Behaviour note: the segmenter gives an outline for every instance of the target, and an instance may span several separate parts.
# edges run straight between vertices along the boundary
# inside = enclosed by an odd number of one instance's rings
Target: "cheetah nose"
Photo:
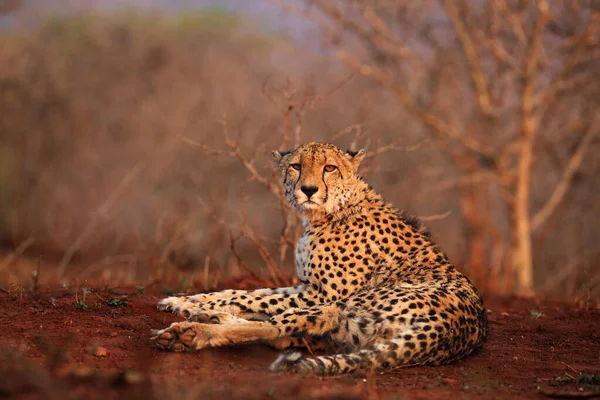
[[[310,199],[312,195],[316,193],[318,190],[319,189],[315,186],[301,186],[301,191],[306,195],[308,199]]]

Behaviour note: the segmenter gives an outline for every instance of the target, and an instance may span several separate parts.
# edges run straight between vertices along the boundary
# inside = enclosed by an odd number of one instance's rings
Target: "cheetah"
[[[300,284],[293,287],[244,291],[232,290],[182,297],[168,297],[159,302],[158,309],[176,313],[186,318],[186,322],[176,322],[165,329],[153,332],[152,342],[157,348],[178,352],[252,342],[265,342],[278,349],[318,345],[333,355],[304,357],[300,350],[285,349],[270,367],[271,371],[325,374],[340,374],[358,371],[383,370],[403,366],[447,364],[471,354],[483,346],[490,331],[482,297],[468,279],[455,268],[418,219],[384,201],[358,174],[359,165],[365,156],[365,150],[343,152],[333,144],[309,142],[290,152],[276,151],[272,153],[287,202],[301,214],[304,231],[295,248],[296,269]]]

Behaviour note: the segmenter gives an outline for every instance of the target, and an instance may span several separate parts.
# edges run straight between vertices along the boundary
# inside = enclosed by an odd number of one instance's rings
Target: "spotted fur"
[[[473,353],[483,345],[488,335],[488,323],[482,299],[471,282],[454,267],[417,218],[396,209],[385,201],[360,178],[357,171],[365,152],[343,152],[332,144],[307,143],[291,152],[273,152],[286,199],[303,217],[304,232],[296,247],[296,268],[301,284],[296,287],[247,291],[231,290],[185,297],[170,297],[159,302],[159,309],[175,312],[188,318],[187,322],[174,323],[169,328],[156,332],[153,341],[159,348],[177,351],[196,350],[207,347],[263,340],[278,348],[301,345],[307,340],[327,346],[334,355],[305,358],[298,351],[283,353],[271,366],[272,370],[331,374],[371,369],[383,370],[396,366],[446,364]]]

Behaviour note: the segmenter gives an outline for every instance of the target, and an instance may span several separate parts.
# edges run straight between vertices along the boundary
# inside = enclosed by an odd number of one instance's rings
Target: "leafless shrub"
[[[370,165],[385,152],[407,149],[402,138],[389,133],[393,129],[375,115],[386,111],[357,114],[355,101],[347,96],[358,92],[377,103],[378,91],[363,90],[364,80],[356,82],[351,73],[340,76],[334,67],[318,78],[307,75],[281,76],[267,63],[271,53],[288,51],[273,39],[236,33],[237,20],[232,18],[228,27],[213,27],[200,15],[194,28],[150,15],[99,17],[91,14],[53,19],[34,31],[11,34],[5,41],[0,69],[0,96],[3,175],[2,239],[15,245],[31,237],[33,253],[43,254],[48,264],[56,261],[58,278],[72,270],[79,279],[99,277],[113,281],[150,275],[153,280],[179,280],[183,270],[200,270],[203,281],[207,264],[212,275],[250,273],[258,277],[261,264],[266,266],[272,283],[278,284],[292,276],[290,252],[300,231],[298,220],[285,203],[267,156],[272,149],[294,147],[306,140],[335,140],[341,145],[372,148]],[[354,127],[372,125],[370,132]]]
[[[600,121],[595,117],[600,98],[598,67],[600,59],[600,11],[589,1],[494,1],[476,2],[447,0],[417,3],[409,1],[378,2],[365,1],[307,0],[305,8],[296,8],[293,2],[279,1],[284,8],[307,17],[321,27],[337,57],[352,70],[372,79],[393,94],[398,106],[423,128],[436,146],[450,158],[459,179],[443,174],[445,187],[455,186],[459,194],[468,250],[467,266],[479,285],[498,291],[513,291],[524,296],[534,295],[534,260],[541,278],[546,273],[549,260],[542,254],[551,246],[564,257],[575,258],[576,265],[583,266],[582,253],[593,246],[588,237],[581,237],[581,251],[573,251],[556,235],[560,248],[554,243],[535,253],[533,249],[545,226],[568,236],[574,224],[562,222],[551,224],[553,215],[568,205],[566,219],[582,213],[582,204],[590,191],[575,197],[568,196],[585,180],[596,181],[597,165],[588,155],[597,152]],[[582,226],[583,232],[589,232],[590,226]],[[504,254],[493,255],[500,248]]]

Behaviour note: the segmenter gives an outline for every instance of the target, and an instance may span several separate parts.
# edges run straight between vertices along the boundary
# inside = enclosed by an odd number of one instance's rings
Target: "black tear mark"
[[[322,175],[322,181],[324,185],[325,189],[325,195],[323,203],[324,206],[327,203],[328,199],[328,187],[325,181],[325,171],[323,168]]]

